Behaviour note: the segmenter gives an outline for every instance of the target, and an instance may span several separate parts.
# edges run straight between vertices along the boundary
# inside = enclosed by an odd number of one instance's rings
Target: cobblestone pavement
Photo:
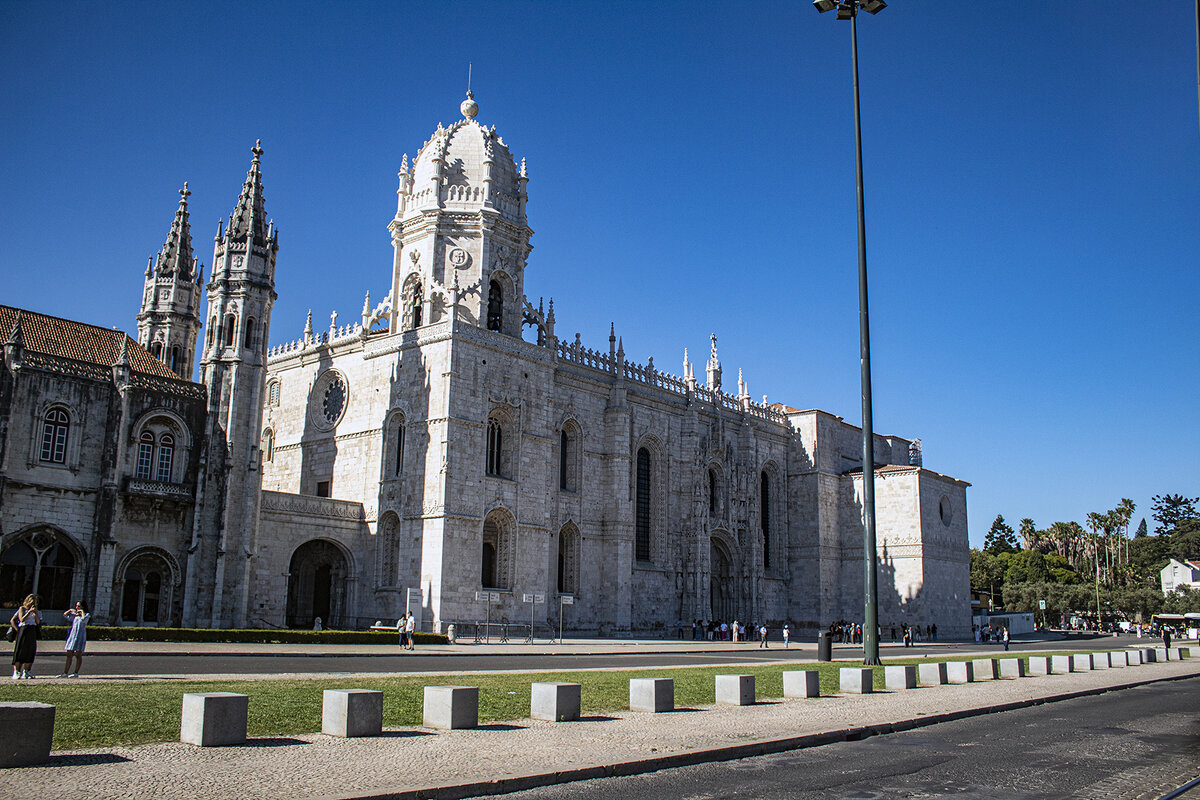
[[[243,746],[204,748],[175,743],[54,753],[48,765],[0,771],[0,796],[16,800],[40,798],[250,798],[463,797],[581,778],[642,772],[686,764],[725,760],[868,736],[1026,703],[1200,674],[1200,659],[1078,673],[805,700],[767,700],[750,707],[713,706],[658,714],[617,713],[564,724],[524,720],[482,725],[478,729],[437,732],[416,728],[394,729],[375,739],[342,739],[316,734],[283,738],[255,738]]]

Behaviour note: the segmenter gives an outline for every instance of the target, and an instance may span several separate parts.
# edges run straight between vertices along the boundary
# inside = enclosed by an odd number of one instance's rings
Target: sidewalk
[[[1180,661],[1068,674],[805,700],[767,700],[748,707],[712,706],[659,714],[615,713],[563,724],[526,720],[482,725],[478,729],[437,732],[419,728],[394,729],[377,738],[343,739],[316,734],[250,740],[245,746],[202,748],[176,743],[53,753],[50,765],[0,771],[0,795],[16,800],[51,797],[90,800],[109,797],[204,798],[458,798],[609,775],[628,774],[704,762],[727,760],[897,731],[953,719],[1146,683],[1200,675],[1200,658]]]

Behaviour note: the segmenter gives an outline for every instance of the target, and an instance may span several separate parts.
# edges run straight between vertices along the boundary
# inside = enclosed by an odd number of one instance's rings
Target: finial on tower
[[[188,183],[186,180],[183,187],[180,191],[181,197],[181,205],[186,207],[189,198],[191,194],[190,190],[188,188]]]
[[[477,114],[479,109],[478,105],[474,100],[473,92],[468,88],[466,94],[466,98],[460,105],[460,110],[466,120],[473,120]]]
[[[254,148],[252,148],[252,153],[254,156],[253,163],[258,164],[260,163],[260,159],[264,152],[261,146],[261,139],[256,139],[256,144]]]

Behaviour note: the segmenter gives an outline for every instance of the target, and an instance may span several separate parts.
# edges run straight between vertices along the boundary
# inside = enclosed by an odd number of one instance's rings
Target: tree
[[[1196,508],[1196,503],[1200,502],[1200,498],[1190,498],[1177,494],[1167,494],[1165,495],[1155,495],[1152,499],[1152,516],[1159,524],[1155,531],[1157,535],[1161,535],[1172,532],[1182,521],[1200,518]]]
[[[972,590],[992,595],[1001,591],[1004,580],[1004,565],[996,555],[972,548],[970,552],[970,580]]]
[[[1018,548],[1015,541],[1013,528],[1004,521],[1003,516],[998,514],[986,536],[984,550],[994,555],[1010,552],[1015,552]]]
[[[1026,552],[1026,564],[1025,569],[1028,581],[1032,583],[1047,583],[1050,579],[1050,574],[1044,554],[1038,550],[1030,550]]]
[[[1030,518],[1024,518],[1020,521],[1018,530],[1021,541],[1026,550],[1040,549],[1041,532],[1037,530],[1033,520]]]
[[[1147,523],[1145,518],[1143,516],[1135,533],[1135,538],[1143,538],[1148,536]]]

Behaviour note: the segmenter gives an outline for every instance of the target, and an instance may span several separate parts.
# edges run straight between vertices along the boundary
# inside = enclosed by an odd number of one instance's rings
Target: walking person
[[[786,650],[789,645],[790,631],[789,626],[785,624],[782,630],[782,635],[785,648]]]
[[[82,667],[82,660],[87,638],[87,624],[90,619],[89,607],[85,601],[78,600],[74,609],[70,609],[64,612],[69,628],[64,649],[66,653],[66,659],[63,672],[58,678],[78,678]],[[76,665],[72,670],[73,659]]]
[[[759,631],[761,639],[760,648],[768,648],[768,644],[767,640],[768,634],[768,630],[765,624],[760,626]]]
[[[1010,638],[1009,628],[1005,625],[1002,629],[1001,637],[1002,639],[1004,650],[1007,651],[1009,650]]]
[[[41,619],[38,610],[40,599],[37,595],[29,594],[10,619],[10,625],[15,633],[15,643],[13,659],[13,680],[35,678],[31,671],[36,655],[37,641],[40,636]]]
[[[1164,648],[1170,648],[1171,644],[1171,629],[1167,626],[1163,624],[1162,631],[1162,639]]]
[[[739,639],[739,624],[737,620],[734,620],[731,627],[732,639],[733,643],[738,643]]]
[[[402,649],[407,649],[407,638],[406,625],[408,614],[407,612],[397,621],[397,628],[399,636],[399,644]]]

